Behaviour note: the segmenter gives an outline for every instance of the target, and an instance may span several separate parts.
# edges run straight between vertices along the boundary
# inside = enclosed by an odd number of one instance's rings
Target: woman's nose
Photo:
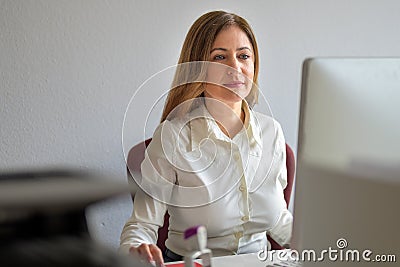
[[[240,73],[241,72],[240,63],[236,58],[232,59],[227,62],[227,73],[230,74]]]

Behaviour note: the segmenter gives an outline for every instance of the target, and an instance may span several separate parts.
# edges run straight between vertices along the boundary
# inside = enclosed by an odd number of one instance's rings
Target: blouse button
[[[236,240],[237,239],[239,239],[243,237],[243,233],[242,232],[239,232],[235,233]]]
[[[243,192],[245,189],[246,188],[242,185],[240,185],[239,190]]]
[[[241,218],[243,222],[244,220],[245,222],[249,220],[249,217],[248,216],[244,216]]]

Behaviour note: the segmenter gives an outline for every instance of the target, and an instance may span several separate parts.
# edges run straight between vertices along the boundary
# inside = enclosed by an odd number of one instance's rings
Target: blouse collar
[[[255,116],[253,111],[249,107],[246,101],[244,99],[242,102],[242,108],[245,114],[245,123],[244,121],[245,130],[242,129],[232,140],[224,134],[218,126],[215,120],[209,112],[206,107],[204,103],[197,108],[190,112],[190,122],[191,142],[191,146],[192,150],[197,150],[202,140],[209,138],[214,138],[221,141],[230,142],[234,141],[236,136],[243,134],[247,134],[250,145],[253,141],[260,147],[262,147],[262,139],[260,126],[256,116]],[[246,130],[246,133],[242,132]]]

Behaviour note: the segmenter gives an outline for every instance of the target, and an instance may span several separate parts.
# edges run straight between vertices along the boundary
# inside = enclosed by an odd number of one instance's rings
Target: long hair
[[[219,32],[228,27],[234,25],[239,27],[247,36],[253,48],[254,60],[254,69],[253,86],[246,100],[251,107],[258,102],[258,88],[257,83],[258,79],[259,63],[258,46],[253,32],[247,21],[241,17],[235,14],[222,11],[212,11],[203,15],[196,20],[189,30],[184,41],[173,83],[166,100],[161,120],[162,123],[167,117],[177,106],[186,101],[194,98],[202,96],[205,89],[202,82],[181,82],[184,81],[196,81],[196,79],[189,78],[184,76],[191,72],[196,73],[189,69],[194,66],[187,67],[191,64],[183,64],[186,63],[199,61],[203,62],[208,61],[212,46]],[[191,107],[188,107],[181,110],[180,113],[185,113]],[[198,65],[195,65],[195,68],[202,68]],[[200,75],[205,72],[200,71]]]

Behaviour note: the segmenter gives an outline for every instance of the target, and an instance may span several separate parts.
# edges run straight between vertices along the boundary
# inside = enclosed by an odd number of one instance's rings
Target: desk
[[[245,267],[243,266],[250,267],[264,267],[270,263],[272,262],[268,260],[263,262],[264,261],[259,260],[257,256],[257,253],[253,253],[251,254],[242,254],[238,255],[226,256],[216,257],[212,258],[212,262],[213,266],[220,267],[218,266],[225,267],[237,267]]]
[[[246,254],[234,255],[217,257],[213,257],[212,260],[212,266],[215,267],[245,267],[243,266],[250,267],[264,267],[272,263],[270,260],[262,261],[259,260],[256,253],[251,253],[253,254]],[[175,262],[173,263],[166,263],[165,266],[172,266],[179,262]],[[184,262],[180,262],[178,263],[182,263]]]

